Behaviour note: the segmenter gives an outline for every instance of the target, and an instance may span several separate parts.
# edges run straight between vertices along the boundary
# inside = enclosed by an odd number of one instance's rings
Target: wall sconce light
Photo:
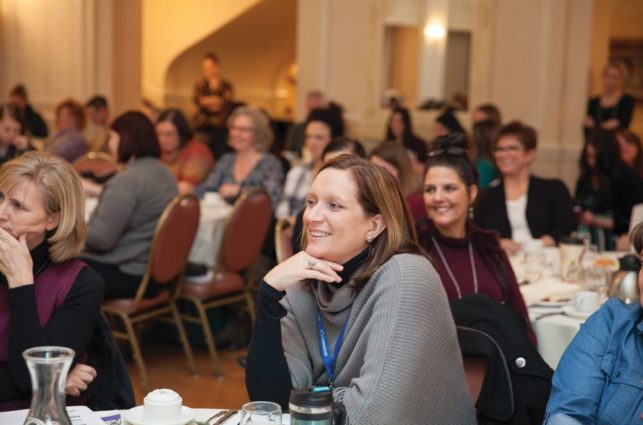
[[[433,39],[435,40],[444,38],[446,34],[446,30],[444,26],[440,23],[435,22],[431,23],[424,27],[423,32],[425,38],[429,39]]]

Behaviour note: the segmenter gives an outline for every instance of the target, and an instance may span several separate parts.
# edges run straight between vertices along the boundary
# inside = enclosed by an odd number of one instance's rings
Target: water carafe
[[[31,377],[32,389],[31,407],[23,425],[72,425],[66,410],[64,390],[68,372],[75,354],[74,350],[65,347],[47,346],[29,348],[22,353],[26,362]]]

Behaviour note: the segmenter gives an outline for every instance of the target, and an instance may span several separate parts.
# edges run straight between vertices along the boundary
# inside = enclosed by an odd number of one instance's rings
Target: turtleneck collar
[[[320,310],[336,313],[350,307],[356,294],[353,287],[348,284],[356,271],[364,265],[368,257],[370,246],[343,264],[343,270],[338,273],[342,280],[339,284],[317,281],[313,286]]]
[[[362,266],[366,261],[369,251],[368,247],[362,251],[358,254],[343,264],[343,270],[338,273],[342,280],[342,284],[348,282],[358,268]]]
[[[433,222],[433,221],[429,219],[428,224],[432,235],[434,235],[437,241],[443,244],[454,246],[461,246],[468,245],[471,237],[472,229],[472,224],[470,220],[467,220],[466,225],[465,236],[462,238],[454,238],[446,236],[440,233],[440,232]]]

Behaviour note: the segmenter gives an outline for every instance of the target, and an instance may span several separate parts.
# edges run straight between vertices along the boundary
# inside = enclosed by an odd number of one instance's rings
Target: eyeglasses
[[[232,131],[249,132],[253,132],[255,128],[251,127],[247,127],[231,125],[229,129]]]
[[[513,146],[500,147],[496,147],[494,150],[495,153],[512,152],[518,152],[523,150],[524,149],[520,146],[512,145]]]
[[[429,157],[433,157],[437,156],[444,155],[444,154],[457,156],[458,155],[465,155],[467,152],[467,150],[463,148],[455,147],[450,147],[446,148],[438,148],[431,151],[428,154]]]

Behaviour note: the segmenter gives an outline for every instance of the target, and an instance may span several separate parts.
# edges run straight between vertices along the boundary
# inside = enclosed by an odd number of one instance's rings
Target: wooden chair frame
[[[132,348],[135,361],[140,372],[143,385],[146,391],[150,390],[149,381],[140,346],[135,330],[135,326],[140,323],[152,319],[158,319],[162,320],[167,316],[171,317],[170,321],[176,324],[181,342],[187,359],[187,364],[193,375],[196,374],[196,370],[193,355],[181,317],[175,303],[180,291],[180,283],[183,279],[185,264],[174,280],[174,287],[171,287],[172,283],[168,283],[170,293],[168,302],[146,310],[138,311],[148,287],[153,277],[153,267],[161,233],[164,229],[165,224],[173,210],[183,202],[189,201],[199,203],[198,199],[194,195],[186,194],[175,197],[163,212],[157,224],[152,242],[146,270],[138,289],[134,298],[135,309],[132,314],[119,309],[103,305],[102,309],[109,317],[119,317],[126,331],[113,330],[114,337],[128,341]]]
[[[186,314],[180,314],[184,321],[197,324],[201,326],[216,376],[221,378],[222,374],[219,365],[218,357],[213,335],[209,323],[207,316],[207,310],[216,307],[244,302],[246,303],[251,320],[254,325],[255,318],[255,310],[254,291],[256,284],[256,276],[258,255],[252,262],[248,268],[248,276],[242,292],[226,295],[204,302],[199,298],[187,295],[183,293],[181,298],[190,302],[195,308],[197,312],[197,317]],[[233,216],[241,205],[259,193],[263,193],[269,199],[268,194],[262,189],[254,188],[248,190],[238,198],[234,205]],[[223,260],[223,248],[219,253],[216,265],[213,271],[215,275],[209,285],[213,285],[217,274],[225,271]],[[231,231],[229,223],[228,223],[224,232],[222,243],[228,238]]]

